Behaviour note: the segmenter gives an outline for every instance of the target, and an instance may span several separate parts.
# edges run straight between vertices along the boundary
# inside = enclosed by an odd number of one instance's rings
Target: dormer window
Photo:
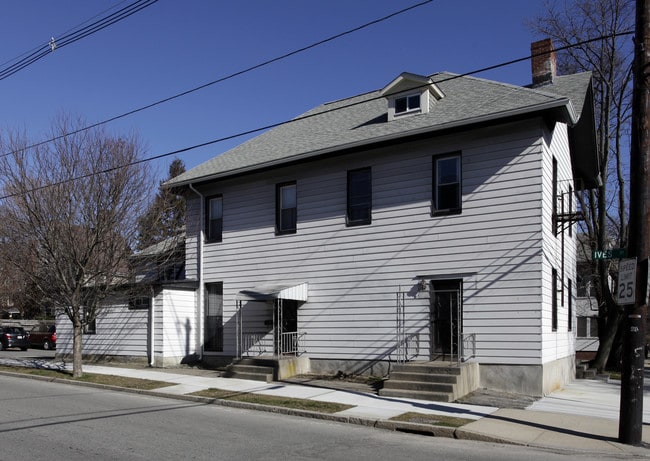
[[[408,116],[428,113],[435,102],[443,98],[444,95],[431,78],[408,73],[403,73],[381,90],[381,94],[388,100],[387,117],[389,121]]]
[[[420,94],[411,95],[395,98],[395,114],[397,115],[405,113],[419,111],[420,109]]]

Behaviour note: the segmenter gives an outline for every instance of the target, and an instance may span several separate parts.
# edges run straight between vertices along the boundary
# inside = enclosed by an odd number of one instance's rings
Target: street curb
[[[399,421],[355,417],[282,407],[235,401],[183,394],[174,394],[166,393],[160,388],[153,390],[136,389],[102,384],[68,380],[67,379],[25,374],[17,372],[0,371],[0,375],[73,385],[125,392],[212,405],[217,405],[225,407],[287,415],[327,421],[371,427],[380,429],[428,436],[513,444],[509,441],[476,434],[477,438],[472,438],[473,433],[457,428]]]
[[[450,438],[458,440],[482,442],[522,446],[528,446],[543,449],[549,449],[547,445],[514,441],[468,430],[462,426],[457,428],[401,421],[357,417],[303,410],[244,402],[240,402],[185,394],[173,394],[164,392],[164,387],[153,390],[143,390],[109,385],[27,374],[18,372],[0,371],[0,375],[73,385],[110,390],[120,392],[126,392],[162,398],[192,402],[207,405],[216,405],[224,407],[294,416],[346,424],[352,424],[397,432],[401,432],[432,437]],[[569,454],[577,454],[612,455],[608,452],[582,450],[554,447],[553,451]],[[627,453],[623,449],[622,453]]]

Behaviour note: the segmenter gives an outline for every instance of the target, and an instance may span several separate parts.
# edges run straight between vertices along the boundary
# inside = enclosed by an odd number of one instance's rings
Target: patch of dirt
[[[459,403],[475,405],[490,406],[501,408],[524,409],[539,399],[539,397],[521,394],[500,392],[493,391],[485,389],[479,389],[455,401]]]
[[[383,385],[383,379],[372,376],[348,375],[341,373],[336,374],[308,374],[298,375],[284,380],[285,382],[325,388],[370,393],[376,393]]]

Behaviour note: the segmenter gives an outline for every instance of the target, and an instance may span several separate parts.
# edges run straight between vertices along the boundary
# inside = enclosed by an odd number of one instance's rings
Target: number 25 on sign
[[[636,266],[637,261],[635,257],[621,260],[619,267],[619,273],[617,287],[617,303],[622,305],[625,304],[635,304],[635,298]]]

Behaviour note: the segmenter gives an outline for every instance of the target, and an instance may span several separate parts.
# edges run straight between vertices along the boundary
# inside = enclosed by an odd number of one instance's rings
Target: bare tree
[[[623,314],[616,302],[611,289],[611,279],[616,277],[617,267],[614,261],[591,260],[592,250],[626,246],[627,232],[627,220],[626,211],[628,206],[625,161],[629,152],[629,135],[631,115],[631,95],[633,46],[631,35],[619,35],[634,30],[635,4],[633,0],[554,0],[545,2],[545,13],[530,23],[531,28],[543,36],[552,38],[557,48],[569,47],[558,55],[558,69],[565,74],[580,71],[592,71],[594,78],[594,90],[599,153],[603,172],[603,185],[596,190],[588,191],[577,196],[585,217],[580,226],[585,238],[581,240],[581,257],[590,262],[592,282],[595,288],[599,315],[599,350],[592,365],[600,371],[605,367]],[[574,46],[574,44],[599,37],[604,39]]]
[[[105,300],[123,288],[133,277],[130,261],[135,238],[137,220],[147,206],[154,183],[145,164],[140,162],[141,146],[135,137],[121,138],[110,136],[100,128],[75,132],[83,124],[62,116],[53,125],[51,143],[30,147],[26,135],[13,133],[1,142],[2,151],[8,153],[0,161],[0,175],[4,197],[0,204],[0,232],[4,240],[4,261],[35,287],[41,299],[63,310],[73,324],[73,374],[76,378],[82,374],[83,331],[96,318]]]
[[[181,191],[168,188],[159,188],[157,195],[143,216],[138,220],[137,249],[143,250],[152,245],[160,243],[169,239],[174,239],[183,233],[185,229],[185,214],[186,210],[185,197]],[[168,177],[159,184],[161,184],[185,172],[185,164],[181,159],[175,158],[170,165]]]

